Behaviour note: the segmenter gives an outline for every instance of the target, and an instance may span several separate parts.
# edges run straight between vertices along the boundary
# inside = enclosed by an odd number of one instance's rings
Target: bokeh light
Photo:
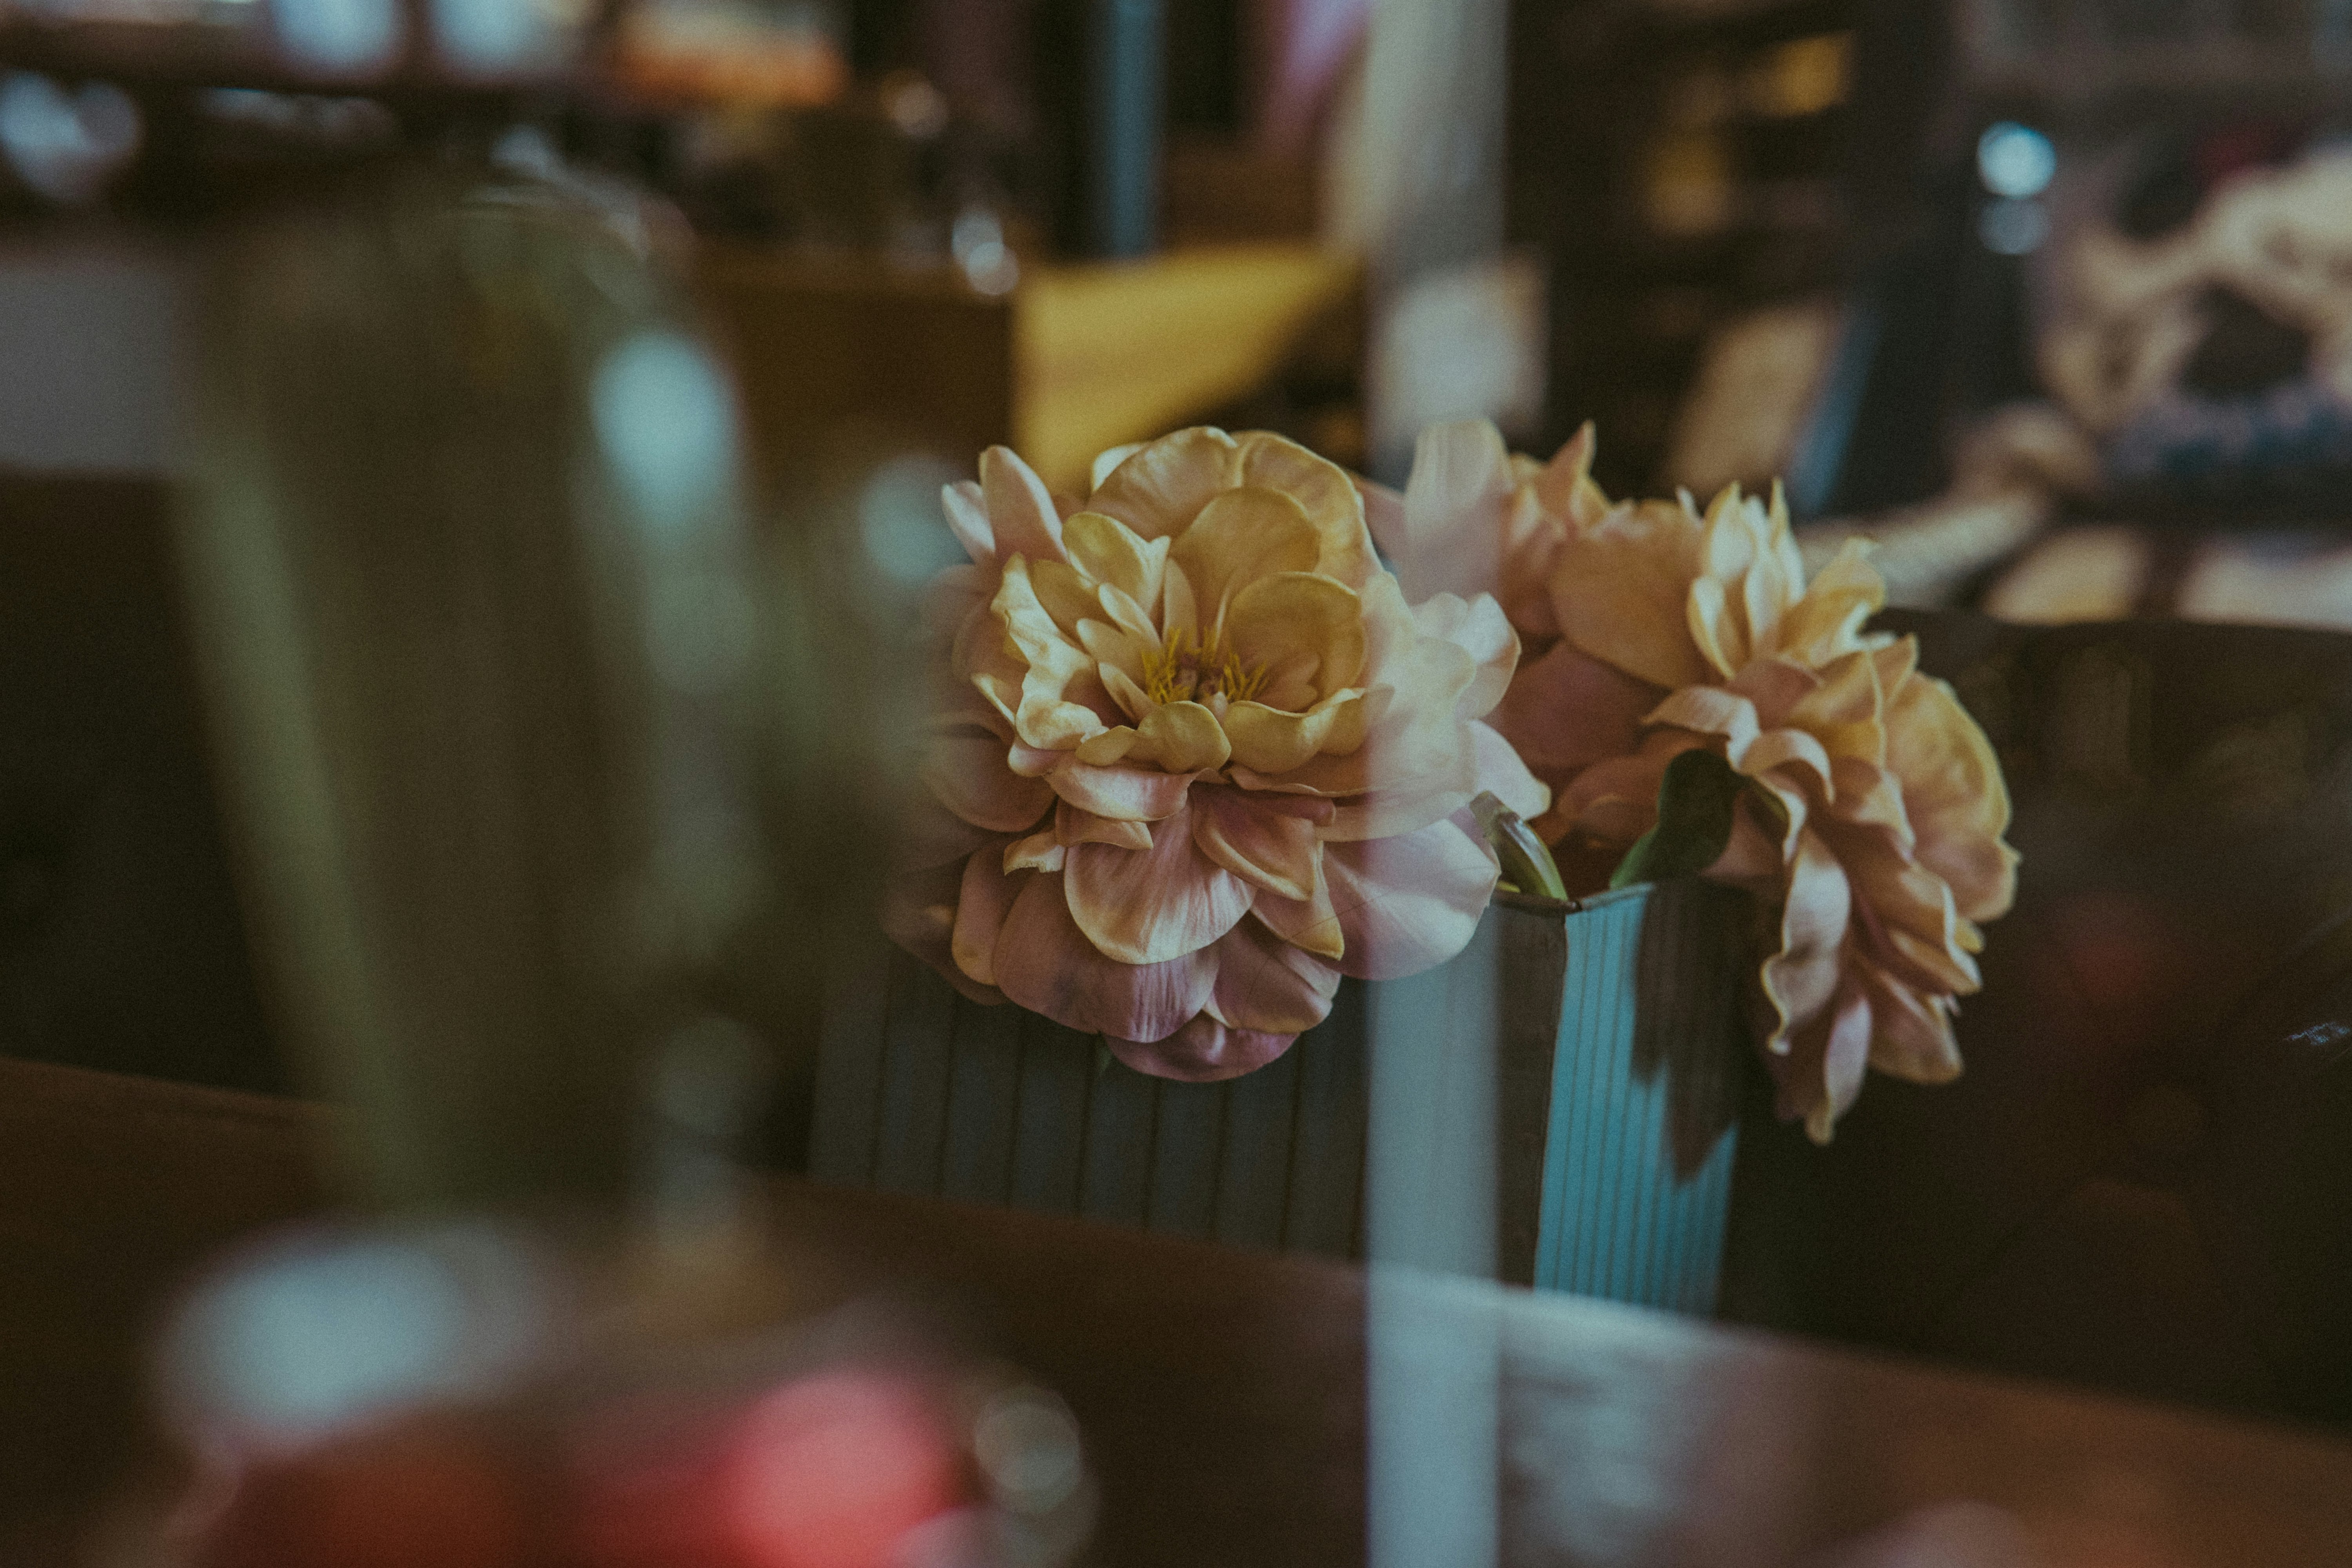
[[[2056,155],[2053,143],[2044,133],[2014,122],[2001,121],[1987,129],[1978,140],[1977,167],[1985,188],[1996,195],[2021,200],[2038,195],[2049,186],[2055,174]]]
[[[273,0],[272,13],[278,47],[295,66],[310,70],[340,75],[373,72],[389,65],[404,41],[405,28],[402,11],[394,0]]]
[[[735,411],[732,392],[724,374],[699,345],[682,333],[658,329],[636,332],[611,351],[594,371],[592,394],[595,434],[622,482],[652,524],[662,529],[682,529],[719,500],[735,470]]]
[[[722,1505],[746,1568],[894,1568],[901,1542],[919,1527],[957,1508],[966,1495],[959,1459],[937,1410],[913,1387],[885,1376],[838,1371],[803,1379],[767,1395],[740,1421],[730,1441]]]
[[[164,1345],[163,1386],[183,1425],[204,1444],[261,1453],[294,1450],[403,1412],[440,1402],[485,1396],[509,1384],[555,1339],[562,1318],[558,1295],[537,1259],[503,1231],[478,1223],[413,1234],[297,1233],[232,1262],[196,1289],[170,1326]]]

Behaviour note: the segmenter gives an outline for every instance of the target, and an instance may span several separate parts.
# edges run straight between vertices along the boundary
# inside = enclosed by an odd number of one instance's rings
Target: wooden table
[[[2305,1433],[1916,1365],[1622,1308],[1460,1282],[1372,1281],[1374,1345],[1367,1352],[1367,1278],[1359,1271],[1034,1217],[782,1183],[771,1194],[779,1233],[826,1260],[831,1291],[919,1285],[961,1301],[981,1333],[1065,1394],[1081,1418],[1106,1497],[1098,1561],[1122,1564],[1344,1564],[1366,1558],[1367,1364],[1384,1413],[1377,1464],[1427,1456],[1443,1410],[1491,1407],[1498,1474],[1486,1501],[1503,1562],[1737,1568],[1786,1563],[2131,1564],[2137,1568],[2345,1562],[2352,1536],[2352,1447]],[[141,1457],[140,1337],[186,1267],[233,1237],[320,1205],[313,1157],[327,1119],[296,1104],[52,1067],[0,1061],[0,1563],[26,1568],[66,1563],[111,1487]],[[1887,1557],[1889,1529],[1975,1542],[1991,1556]],[[1446,1503],[1390,1485],[1381,1528],[1411,1531],[1417,1510]],[[2039,1558],[1997,1555],[2028,1542]]]

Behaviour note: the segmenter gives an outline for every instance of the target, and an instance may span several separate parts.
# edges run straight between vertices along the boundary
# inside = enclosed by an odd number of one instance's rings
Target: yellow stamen
[[[1248,665],[1219,640],[1203,645],[1185,632],[1169,632],[1161,649],[1143,653],[1143,692],[1155,703],[1201,700],[1220,692],[1232,701],[1253,700],[1264,686],[1268,671],[1262,666]]]

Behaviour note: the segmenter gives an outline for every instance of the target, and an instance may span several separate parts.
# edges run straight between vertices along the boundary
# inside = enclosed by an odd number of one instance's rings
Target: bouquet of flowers
[[[1824,1141],[1870,1066],[1921,1081],[1955,1075],[1954,999],[1978,986],[1979,923],[2005,910],[2015,884],[2005,787],[1987,741],[1945,685],[1917,672],[1915,641],[1865,629],[1885,592],[1855,544],[1808,585],[1783,508],[1727,489],[1712,503],[1609,500],[1590,479],[1591,428],[1546,465],[1510,456],[1491,426],[1449,425],[1426,433],[1403,496],[1370,485],[1277,436],[1192,429],[1106,457],[1084,501],[1057,498],[1012,452],[993,447],[944,505],[971,563],[942,574],[929,599],[931,722],[924,802],[887,908],[890,933],[970,997],[1013,1003],[1090,1034],[1138,1071],[1202,1082],[1262,1067],[1328,1015],[1341,975],[1390,979],[1441,963],[1465,947],[1509,857],[1524,890],[1583,891],[1692,873],[1752,889],[1777,922],[1757,980],[1782,1110]],[[1535,838],[1559,847],[1562,883]]]
[[[1779,1084],[1780,1110],[1822,1142],[1859,1091],[1865,1066],[1921,1083],[1950,1080],[1961,1068],[1951,1026],[1958,997],[1978,990],[1981,925],[2011,906],[2018,856],[2003,840],[2011,806],[1996,755],[1948,685],[1918,671],[1916,639],[1866,629],[1885,591],[1854,540],[1808,584],[1778,488],[1769,504],[1727,487],[1703,511],[1691,500],[1611,502],[1589,477],[1595,439],[1590,425],[1547,465],[1509,455],[1493,426],[1465,422],[1424,432],[1405,496],[1378,497],[1372,524],[1389,551],[1442,585],[1468,570],[1498,595],[1529,653],[1493,719],[1554,796],[1537,826],[1578,881],[1603,875],[1615,885],[1690,872],[1750,889],[1774,920],[1759,974],[1765,1057]]]
[[[1518,637],[1492,597],[1440,595],[1412,607],[1376,556],[1358,485],[1344,470],[1277,437],[1192,428],[1114,457],[1084,502],[1057,500],[1015,455],[998,447],[982,455],[980,480],[946,490],[947,518],[971,561],[941,575],[931,600],[933,702],[926,813],[885,916],[893,935],[971,997],[1012,1002],[1089,1033],[1138,1071],[1197,1081],[1234,1077],[1270,1061],[1328,1014],[1341,975],[1390,978],[1440,963],[1465,946],[1497,881],[1498,862],[1468,805],[1485,792],[1530,818],[1548,809],[1550,795],[1483,718],[1503,696],[1518,661]]]

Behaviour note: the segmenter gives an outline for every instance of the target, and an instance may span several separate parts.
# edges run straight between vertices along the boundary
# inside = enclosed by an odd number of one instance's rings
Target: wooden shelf
[[[1163,433],[1251,392],[1278,370],[1300,337],[1322,313],[1345,303],[1358,272],[1353,261],[1305,244],[1265,244],[1181,252],[1135,264],[1043,268],[1017,296],[1018,446],[1052,484],[1078,484],[1096,454],[1110,447]]]
[[[791,467],[848,422],[884,427],[895,437],[961,465],[991,442],[1012,444],[1058,489],[1082,489],[1097,452],[1178,427],[1254,391],[1279,370],[1310,326],[1350,300],[1359,270],[1353,261],[1306,244],[1279,243],[1210,247],[1120,264],[1032,265],[1009,296],[980,295],[947,268],[898,269],[869,259],[818,259],[712,245],[698,268],[701,295],[735,354],[755,443],[772,472]]]

